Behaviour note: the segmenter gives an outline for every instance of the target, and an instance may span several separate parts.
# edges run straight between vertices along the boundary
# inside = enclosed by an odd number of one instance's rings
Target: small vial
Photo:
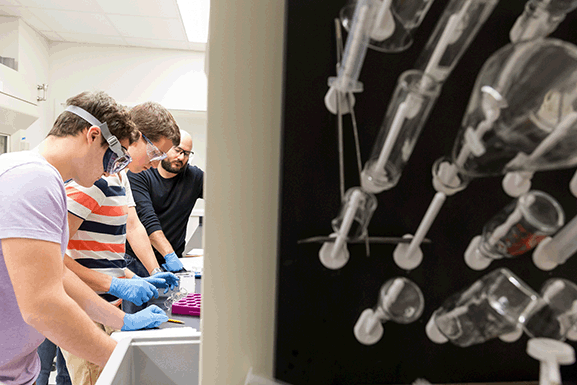
[[[324,266],[331,269],[339,269],[347,263],[349,258],[349,254],[346,248],[346,242],[359,239],[366,236],[368,225],[377,206],[377,201],[375,196],[358,187],[352,187],[345,194],[339,215],[331,222],[336,238],[334,242],[325,242],[319,252],[319,258]]]
[[[481,270],[487,267],[494,259],[509,258],[515,258],[535,248],[545,237],[554,233],[564,224],[564,212],[559,203],[551,196],[541,191],[533,190],[524,194],[509,204],[489,221],[483,228],[483,235],[474,237],[465,253],[465,260],[468,266],[476,270]]]
[[[346,191],[339,215],[331,222],[333,230],[338,234],[342,233],[346,236],[347,240],[357,240],[366,234],[368,225],[377,206],[377,201],[375,196],[362,190],[360,187],[353,187]]]

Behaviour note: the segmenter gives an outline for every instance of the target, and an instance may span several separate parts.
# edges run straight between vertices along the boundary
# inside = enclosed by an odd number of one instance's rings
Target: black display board
[[[420,376],[434,383],[524,381],[538,380],[539,363],[525,353],[527,336],[511,344],[496,340],[462,349],[449,343],[440,346],[430,341],[425,334],[425,323],[447,297],[498,267],[507,267],[537,291],[548,277],[561,277],[576,281],[577,257],[548,273],[534,267],[530,252],[516,259],[495,261],[485,271],[474,271],[466,266],[462,256],[472,237],[480,234],[486,221],[513,199],[502,191],[501,177],[475,179],[464,191],[448,198],[427,236],[433,243],[423,246],[424,259],[420,266],[409,272],[399,269],[392,259],[393,245],[371,245],[371,257],[366,257],[364,244],[348,245],[351,259],[342,269],[333,271],[323,267],[318,258],[320,244],[296,244],[299,239],[332,233],[331,221],[340,211],[337,120],[325,107],[323,99],[328,89],[327,78],[335,75],[336,51],[334,22],[345,0],[287,0],[282,146],[280,234],[278,270],[278,291],[275,353],[275,377],[292,384],[409,384]],[[492,53],[509,43],[509,31],[525,5],[525,0],[501,0],[446,82],[397,187],[377,195],[378,205],[368,229],[371,236],[401,236],[407,233],[414,234],[435,192],[431,182],[431,167],[437,158],[450,154],[477,74],[485,61]],[[414,45],[402,53],[388,54],[368,50],[359,80],[364,83],[364,92],[356,95],[356,111],[363,165],[369,156],[399,75],[412,68],[448,1],[436,0],[415,35]],[[419,321],[405,325],[386,322],[383,338],[373,346],[363,346],[353,336],[353,327],[363,309],[376,306],[380,286],[388,279],[397,276],[407,277],[419,285],[425,296],[425,310]],[[535,173],[532,188],[547,192],[562,204],[568,221],[577,214],[575,200],[567,186],[575,169]],[[350,115],[344,116],[346,189],[359,185]],[[551,36],[577,44],[576,16],[574,11]],[[561,368],[564,383],[575,383],[577,379],[576,365]]]

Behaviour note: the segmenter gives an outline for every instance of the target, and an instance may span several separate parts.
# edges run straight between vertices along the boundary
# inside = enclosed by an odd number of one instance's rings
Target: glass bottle
[[[442,343],[449,341],[458,346],[463,347],[481,343],[491,339],[505,335],[516,334],[520,337],[518,331],[527,317],[533,312],[539,302],[539,295],[509,270],[502,267],[482,277],[466,289],[451,296],[434,312],[426,327],[427,334],[432,341]]]

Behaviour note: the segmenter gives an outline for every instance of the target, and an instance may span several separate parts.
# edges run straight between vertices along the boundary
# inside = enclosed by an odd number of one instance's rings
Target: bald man
[[[198,198],[203,198],[203,182],[204,172],[195,166],[189,165],[188,161],[193,153],[192,149],[193,145],[191,136],[185,131],[180,130],[181,141],[178,146],[174,146],[167,152],[167,156],[160,164],[157,169],[152,168],[137,174],[128,172],[128,178],[130,182],[138,216],[147,232],[158,262],[166,271],[177,272],[184,267],[177,257],[181,257],[185,247],[185,237],[188,220],[192,210]],[[126,259],[127,267],[137,275],[145,277],[149,275],[147,270],[137,258],[127,242]],[[127,304],[126,312],[136,311],[138,307]]]

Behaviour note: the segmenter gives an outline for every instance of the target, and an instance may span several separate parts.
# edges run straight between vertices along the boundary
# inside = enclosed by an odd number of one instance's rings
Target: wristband
[[[158,273],[163,272],[163,271],[160,267],[156,267],[158,268],[154,268],[150,273],[150,276],[152,276]]]

